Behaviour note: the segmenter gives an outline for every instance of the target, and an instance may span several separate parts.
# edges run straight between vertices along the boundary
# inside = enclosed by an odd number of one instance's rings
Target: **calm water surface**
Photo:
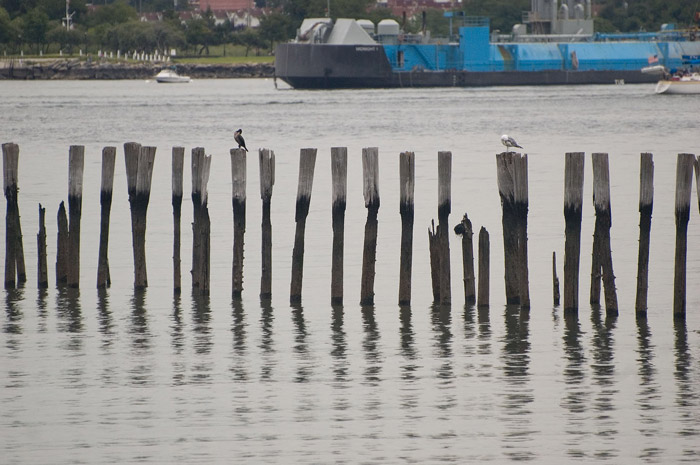
[[[536,463],[700,463],[700,217],[694,196],[689,227],[687,321],[674,324],[672,317],[675,159],[678,152],[700,153],[698,97],[653,96],[651,85],[311,92],[276,89],[270,80],[202,80],[178,87],[145,82],[0,82],[0,141],[20,144],[19,198],[29,282],[23,289],[3,291],[0,324],[0,451],[1,463],[469,463],[525,461]],[[485,310],[462,306],[460,241],[451,240],[453,305],[444,309],[432,307],[426,229],[437,214],[437,151],[453,151],[452,224],[467,211],[476,231],[483,225],[491,235],[491,307]],[[501,219],[494,163],[502,132],[515,137],[528,152],[530,173],[529,259],[532,308],[529,313],[504,304]],[[204,147],[213,157],[208,199],[212,222],[212,294],[206,298],[191,296],[189,274],[192,241],[189,167],[186,162],[182,228],[183,292],[179,298],[172,292],[171,146]],[[579,315],[568,319],[551,301],[551,255],[557,251],[560,278],[563,274],[563,153],[586,151]],[[613,224],[611,235],[620,312],[616,319],[587,304],[593,225],[590,153],[610,153]],[[157,147],[147,231],[148,290],[134,293],[130,226],[122,145],[130,140]],[[54,288],[57,204],[67,199],[68,146],[85,145],[80,291]],[[232,225],[230,159],[233,129],[242,127],[249,147],[245,286],[242,302],[231,301]],[[345,264],[345,306],[330,306],[330,149],[333,145],[349,147]],[[380,147],[380,200],[375,307],[359,307],[361,256],[366,212],[362,195],[361,148]],[[416,153],[416,208],[412,307],[397,306],[400,223],[398,211],[398,154],[408,149]],[[638,227],[639,152],[654,152],[655,188],[648,319],[637,321],[634,315]],[[299,148],[319,148],[306,240],[303,307],[288,306]],[[273,300],[259,301],[261,211],[256,148],[274,149],[277,162],[272,207],[273,241]],[[95,290],[98,245],[101,148],[118,146],[110,235],[111,289]],[[50,290],[36,290],[36,235],[39,203],[47,208]]]

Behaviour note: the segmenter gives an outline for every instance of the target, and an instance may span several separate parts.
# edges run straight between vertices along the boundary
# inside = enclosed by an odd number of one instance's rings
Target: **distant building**
[[[235,11],[255,8],[255,2],[252,0],[198,0],[199,11],[205,11],[210,8],[213,11]]]

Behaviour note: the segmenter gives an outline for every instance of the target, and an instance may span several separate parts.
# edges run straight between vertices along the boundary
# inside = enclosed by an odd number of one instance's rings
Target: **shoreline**
[[[263,78],[274,77],[274,64],[251,63],[229,64],[203,64],[181,63],[175,64],[164,62],[155,63],[147,62],[131,62],[81,61],[77,59],[46,59],[42,60],[34,59],[14,59],[0,61],[0,80],[107,80],[148,79],[152,78],[164,67],[175,66],[179,74],[189,76],[194,79],[229,78]]]

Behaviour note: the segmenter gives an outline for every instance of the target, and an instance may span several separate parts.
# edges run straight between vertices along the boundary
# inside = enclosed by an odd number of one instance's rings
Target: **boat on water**
[[[295,88],[304,89],[535,85],[642,83],[655,83],[659,77],[640,71],[654,56],[659,64],[669,68],[681,66],[682,55],[700,55],[700,45],[692,31],[680,31],[669,25],[654,33],[614,34],[594,33],[590,0],[532,0],[531,11],[523,13],[523,24],[514,25],[512,33],[504,35],[490,29],[489,18],[459,16],[452,12],[444,13],[450,22],[450,33],[448,38],[431,38],[429,31],[418,34],[405,34],[395,20],[382,20],[376,26],[369,20],[310,18],[303,21],[294,41],[277,45],[275,52],[275,76]],[[452,22],[459,23],[456,34],[452,34]]]
[[[667,80],[663,79],[658,82],[655,89],[655,93],[660,94],[700,94],[700,73],[693,73],[686,75],[677,77],[673,77]]]
[[[655,93],[660,94],[700,94],[700,56],[683,56],[682,59],[683,68],[670,70],[665,67],[661,66],[659,71],[659,66],[649,67],[642,70],[644,72],[661,75],[661,78],[656,85],[655,89]]]
[[[162,70],[156,75],[154,79],[159,83],[187,83],[191,81],[191,79],[189,76],[185,76],[179,75],[174,67],[166,68]]]

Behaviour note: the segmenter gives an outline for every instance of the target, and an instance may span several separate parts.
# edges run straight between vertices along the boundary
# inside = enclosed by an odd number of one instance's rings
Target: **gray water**
[[[149,82],[0,82],[0,141],[20,144],[19,200],[29,281],[23,289],[4,291],[0,329],[0,463],[469,463],[523,461],[538,463],[696,463],[700,462],[700,220],[694,193],[689,227],[687,323],[673,323],[674,189],[677,152],[700,153],[698,96],[655,96],[650,85],[310,92],[276,89],[271,80],[202,80],[170,87]],[[463,306],[460,241],[451,237],[452,307],[432,308],[426,229],[437,214],[437,151],[453,151],[451,224],[467,212],[477,231],[483,225],[491,236],[491,307],[481,310]],[[213,157],[210,187],[212,293],[208,298],[191,297],[189,274],[192,238],[189,166],[186,161],[182,232],[183,294],[176,298],[172,290],[171,146],[204,147]],[[501,222],[495,167],[502,132],[517,138],[529,156],[530,199],[529,240],[531,312],[505,306]],[[557,251],[559,277],[563,277],[563,158],[566,151],[586,151],[579,317],[565,318],[560,307],[552,307],[551,256]],[[620,309],[617,319],[588,304],[593,220],[590,153],[610,153],[613,258]],[[80,291],[54,288],[56,210],[67,197],[68,146],[86,145],[83,203]],[[130,226],[122,145],[130,140],[158,147],[146,230],[149,289],[134,293]],[[366,212],[362,195],[361,148],[379,146],[381,199],[374,307],[359,307],[361,257]],[[345,257],[345,306],[330,306],[330,149],[347,145],[349,154]],[[230,159],[233,131],[241,126],[249,148],[247,219],[243,301],[231,300],[232,226]],[[416,153],[416,205],[412,307],[400,309],[397,303],[399,258],[398,154],[406,149]],[[634,311],[637,260],[639,152],[654,153],[655,183],[648,320],[636,321]],[[319,148],[307,229],[302,308],[288,305],[299,148]],[[273,299],[268,305],[259,303],[261,213],[257,153],[259,147],[274,149],[277,163],[272,203],[273,245]],[[111,289],[95,290],[98,245],[101,148],[118,146],[110,236]],[[36,290],[36,242],[39,202],[47,209],[50,290]]]

